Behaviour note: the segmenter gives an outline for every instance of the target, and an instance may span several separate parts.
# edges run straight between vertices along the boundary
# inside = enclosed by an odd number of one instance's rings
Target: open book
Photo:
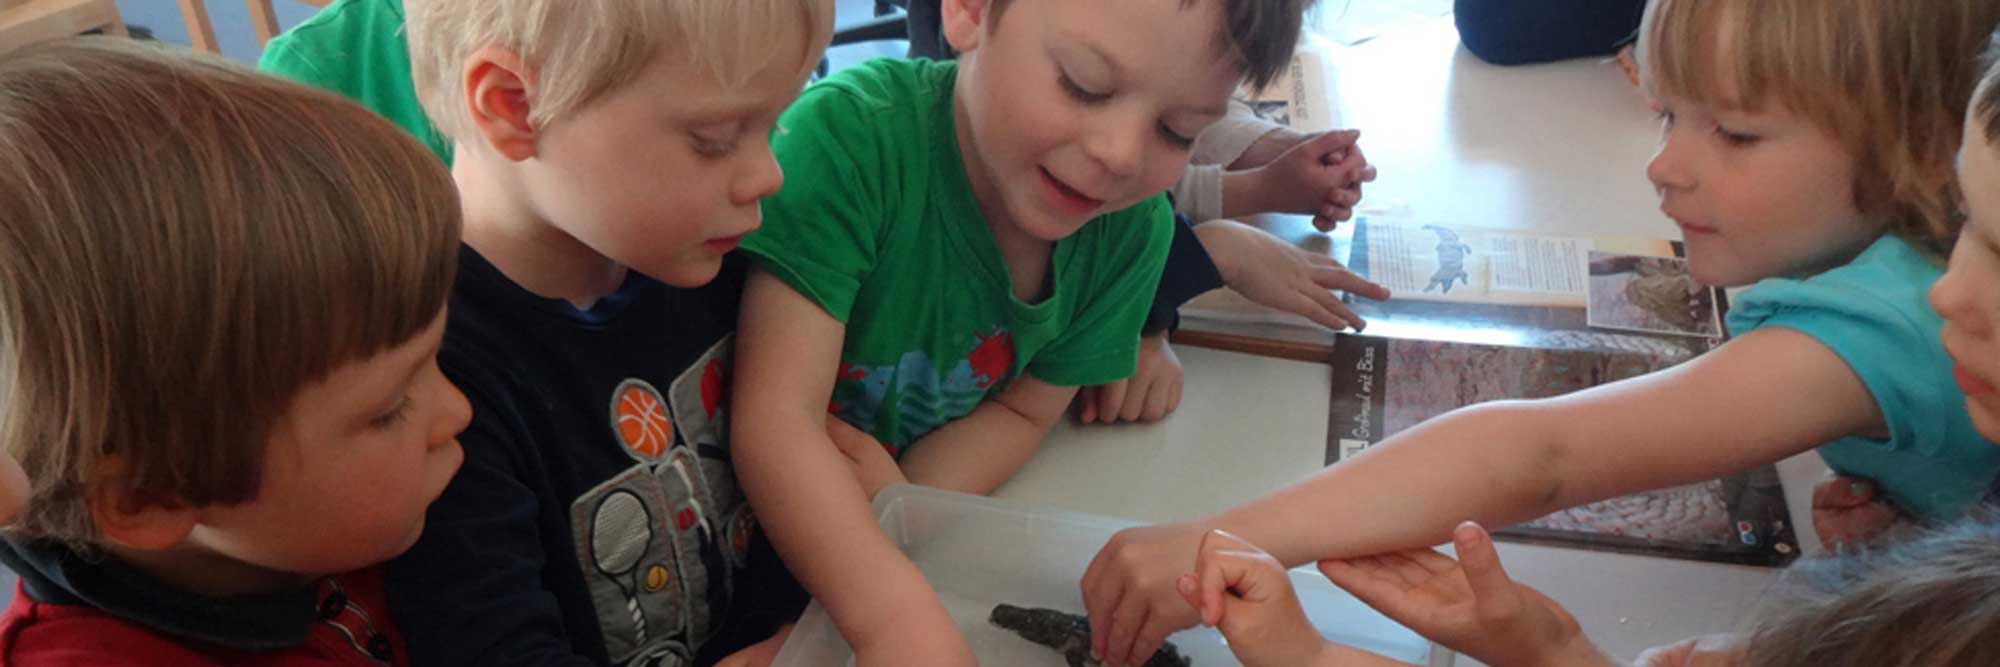
[[[1326,244],[1324,251],[1344,260],[1349,269],[1389,288],[1394,298],[1385,302],[1348,298],[1347,305],[1370,323],[1367,333],[1386,336],[1549,348],[1692,354],[1708,349],[1723,338],[1722,320],[1728,304],[1723,293],[1697,285],[1688,275],[1680,243],[1666,240],[1558,237],[1471,227],[1379,221],[1362,217],[1331,236],[1305,237],[1300,242]],[[1299,316],[1266,308],[1224,289],[1194,299],[1182,308],[1182,325],[1176,341],[1314,360],[1324,360],[1335,343],[1335,333]]]
[[[1687,359],[1686,350],[1620,351],[1539,348],[1343,334],[1334,351],[1332,395],[1326,463],[1333,464],[1418,423],[1457,408],[1491,400],[1546,398],[1649,373]],[[1717,480],[1632,495],[1556,512],[1532,521],[1494,532],[1500,538],[1756,565],[1782,565],[1797,556],[1798,548],[1776,469],[1768,466]]]

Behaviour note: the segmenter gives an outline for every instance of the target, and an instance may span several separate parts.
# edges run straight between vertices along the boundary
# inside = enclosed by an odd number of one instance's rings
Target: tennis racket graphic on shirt
[[[637,597],[639,583],[637,579],[638,566],[647,554],[653,536],[651,511],[636,493],[621,489],[608,494],[599,502],[593,517],[591,542],[593,566],[613,582],[625,596],[627,607],[637,631],[637,643],[643,645],[647,639],[645,615]]]

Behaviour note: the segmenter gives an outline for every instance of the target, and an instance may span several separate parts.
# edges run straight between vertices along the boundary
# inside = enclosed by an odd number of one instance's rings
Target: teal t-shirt
[[[260,70],[344,95],[394,122],[420,140],[449,166],[452,159],[451,142],[433,126],[420,105],[414,89],[404,24],[403,0],[336,0],[301,24],[269,41],[257,65]]]
[[[1886,422],[1887,440],[1849,436],[1817,448],[1829,467],[1844,474],[1872,479],[1898,506],[1919,517],[1933,520],[1954,518],[1982,499],[2000,468],[2000,447],[1988,442],[1974,429],[1939,338],[1943,320],[1929,307],[1926,294],[1943,269],[1900,238],[1885,235],[1848,264],[1802,279],[1766,279],[1745,292],[1728,317],[1730,333],[1739,336],[1757,328],[1786,327],[1808,335],[1838,354],[1858,376],[1877,403]],[[1800,387],[1794,400],[1812,400],[1811,387]]]
[[[966,177],[954,129],[953,94],[956,64],[884,59],[849,68],[812,87],[782,117],[772,146],[787,178],[782,189],[763,203],[764,225],[742,245],[766,268],[847,326],[830,410],[900,452],[923,435],[961,416],[1024,372],[1050,384],[1078,386],[1111,382],[1134,373],[1139,332],[1156,290],[1173,233],[1171,210],[1163,195],[1093,220],[1052,249],[1048,297],[1032,305],[1016,298],[1006,266]]]

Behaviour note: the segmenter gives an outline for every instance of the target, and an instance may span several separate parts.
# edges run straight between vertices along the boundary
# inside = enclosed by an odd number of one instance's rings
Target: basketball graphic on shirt
[[[657,390],[643,380],[629,379],[621,383],[613,395],[611,410],[614,428],[622,444],[631,452],[648,460],[659,460],[673,444],[673,424],[665,401]]]

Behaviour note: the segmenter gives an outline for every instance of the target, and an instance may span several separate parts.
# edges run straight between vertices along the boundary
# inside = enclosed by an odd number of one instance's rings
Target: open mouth
[[[1070,186],[1054,176],[1047,168],[1039,168],[1043,183],[1051,198],[1060,209],[1075,215],[1086,214],[1096,210],[1104,204],[1103,200],[1093,198]]]

